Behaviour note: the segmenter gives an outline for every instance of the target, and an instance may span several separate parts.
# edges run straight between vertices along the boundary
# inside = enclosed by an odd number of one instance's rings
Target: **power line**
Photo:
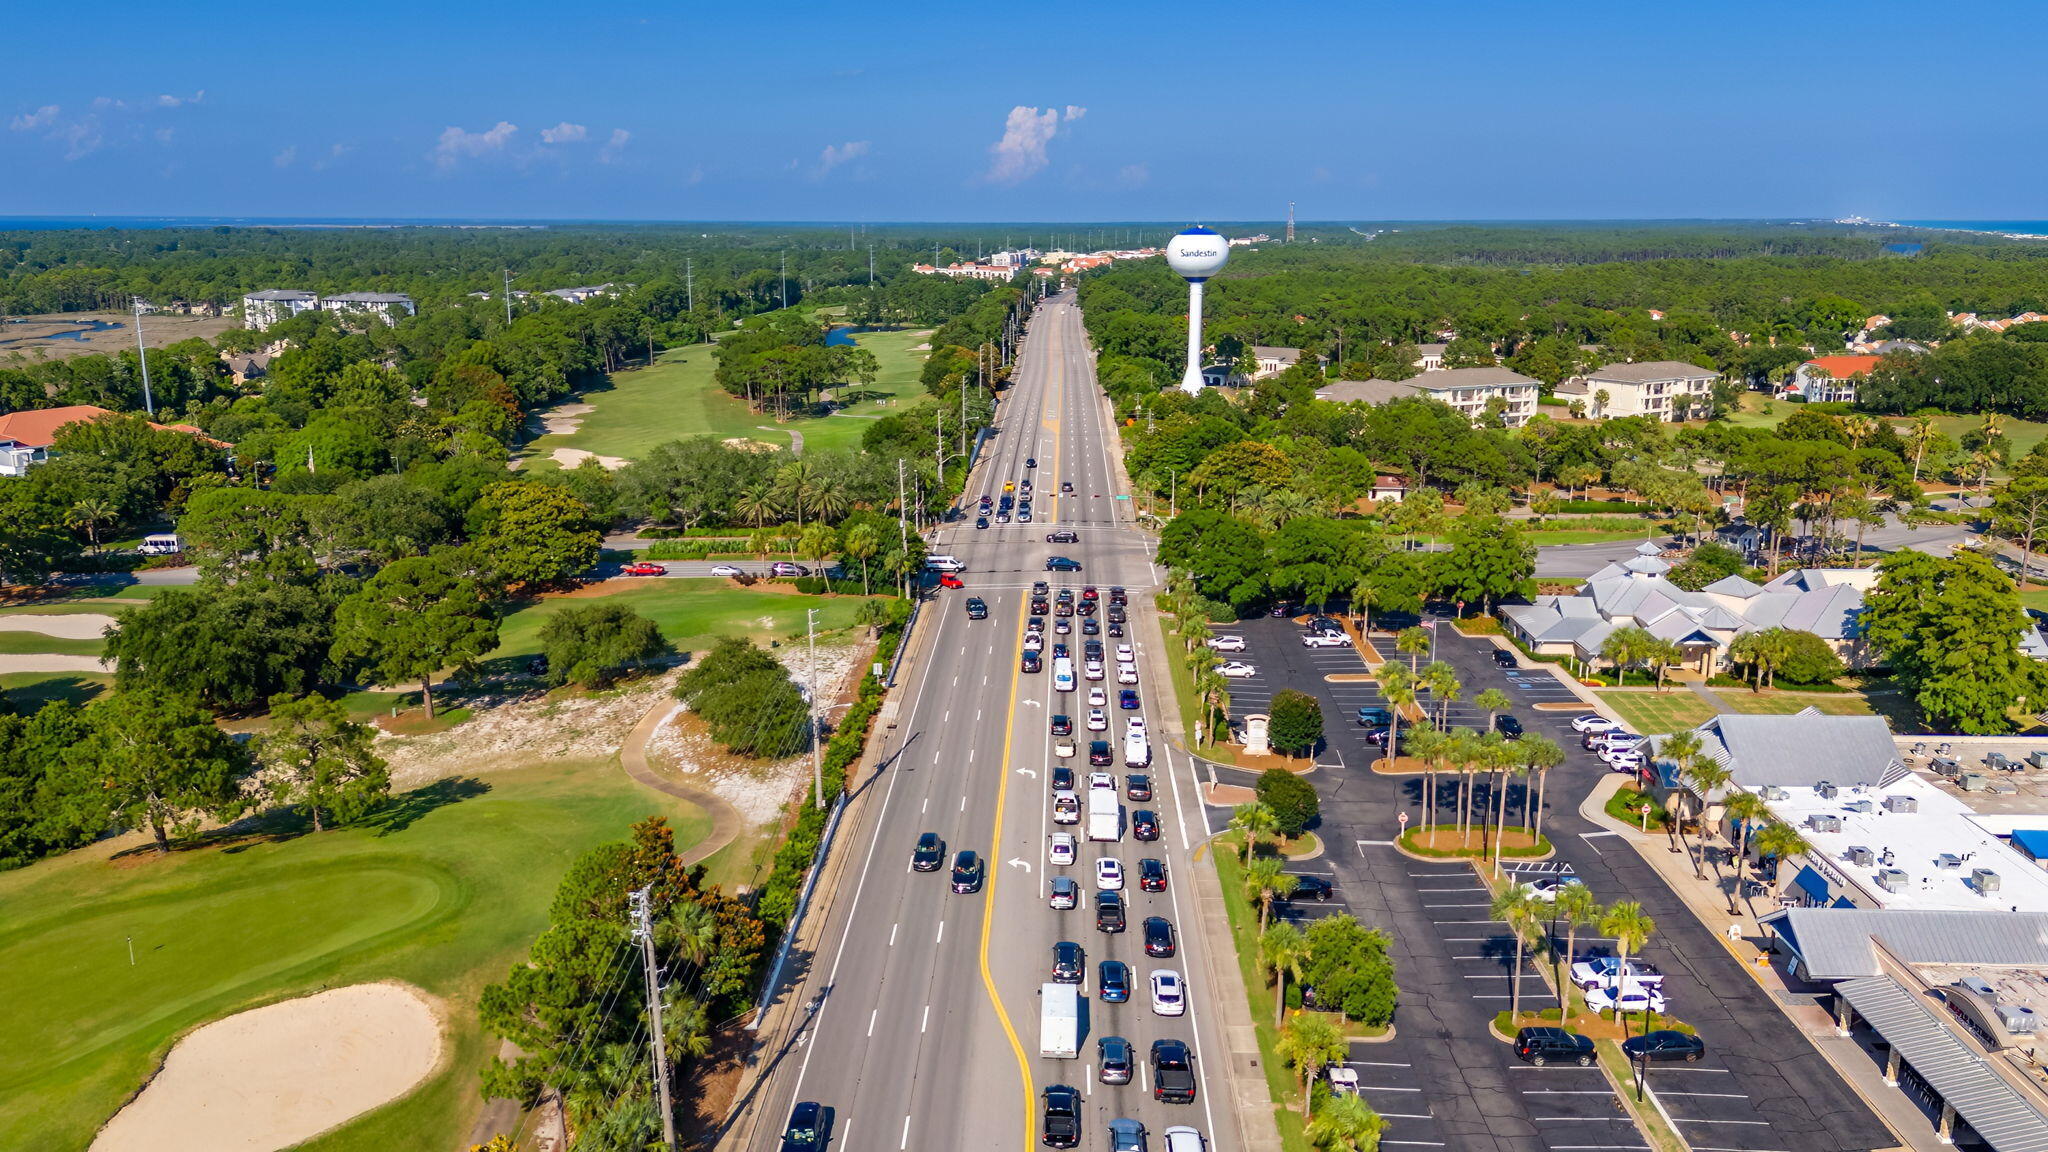
[[[666,1056],[662,1019],[661,976],[657,966],[653,933],[650,921],[650,888],[643,888],[628,895],[633,935],[641,947],[647,994],[647,1007],[652,1043],[653,1070],[665,1146],[673,1152],[676,1144],[670,1070]]]

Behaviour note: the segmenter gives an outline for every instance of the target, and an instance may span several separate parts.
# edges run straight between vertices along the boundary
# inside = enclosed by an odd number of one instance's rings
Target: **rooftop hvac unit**
[[[1838,815],[1830,814],[1815,814],[1808,817],[1807,823],[1810,829],[1816,832],[1839,832],[1841,828],[1841,820]]]
[[[1877,884],[1887,892],[1897,893],[1907,889],[1911,881],[1908,873],[1899,868],[1886,868],[1878,871],[1875,878]]]
[[[1762,794],[1763,799],[1767,801],[1783,801],[1789,799],[1790,794],[1785,788],[1774,786],[1768,786],[1763,789]]]
[[[1875,854],[1869,847],[1860,845],[1848,847],[1845,857],[1851,863],[1860,867],[1871,867],[1875,862]]]
[[[1892,795],[1884,798],[1884,809],[1893,813],[1914,813],[1918,811],[1918,798],[1904,795]]]
[[[1967,976],[1955,981],[1956,985],[1990,1001],[1995,1001],[1997,998],[1995,989],[1985,980],[1980,977],[1972,976]]]
[[[1963,862],[1963,857],[1954,853],[1939,853],[1934,860],[1935,867],[1942,869],[1955,869],[1960,868]]]
[[[1987,895],[1999,891],[2001,883],[2000,876],[1995,870],[1980,868],[1973,871],[1971,879],[1972,887],[1981,895]]]
[[[1833,799],[1837,797],[1839,790],[1832,782],[1824,780],[1815,784],[1815,792],[1818,797],[1824,799]]]
[[[1961,774],[1958,783],[1959,788],[1964,791],[1969,792],[1986,790],[1990,786],[1991,780],[1986,774],[1970,772]]]
[[[2000,1021],[2008,1031],[2017,1035],[2031,1034],[2036,1031],[2039,1019],[2038,1013],[2028,1006],[2000,1004],[1995,1009]]]
[[[1871,814],[1876,810],[1874,805],[1869,799],[1858,799],[1846,804],[1846,811],[1857,814]]]
[[[2027,756],[2028,764],[2037,769],[2048,769],[2048,749],[2037,749]]]

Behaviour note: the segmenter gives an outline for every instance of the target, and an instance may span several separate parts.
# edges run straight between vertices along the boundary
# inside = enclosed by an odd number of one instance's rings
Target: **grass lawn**
[[[1630,540],[1639,540],[1664,534],[1654,523],[1644,522],[1635,528],[1615,530],[1564,530],[1530,529],[1523,532],[1524,541],[1535,546],[1600,543]]]
[[[23,672],[0,674],[0,692],[11,703],[26,711],[32,711],[53,700],[62,700],[73,703],[85,703],[112,687],[114,676],[108,673],[55,673]]]
[[[1300,1111],[1277,1101],[1297,1101],[1301,1080],[1276,1053],[1278,1033],[1275,1023],[1274,989],[1258,966],[1258,912],[1244,896],[1244,871],[1236,853],[1241,846],[1230,837],[1211,841],[1207,848],[1213,855],[1222,890],[1241,976],[1245,985],[1263,1067],[1274,1104],[1274,1113],[1285,1152],[1310,1152]]]
[[[1792,714],[1811,706],[1826,715],[1868,715],[1874,712],[1869,702],[1859,695],[1826,693],[1796,694],[1767,690],[1760,692],[1726,688],[1715,690],[1716,695],[1729,703],[1737,712],[1753,714]]]
[[[788,449],[791,429],[802,433],[806,449],[836,449],[857,446],[871,418],[922,400],[926,395],[918,379],[925,353],[912,350],[928,340],[924,329],[856,334],[855,341],[875,354],[881,369],[873,392],[888,393],[888,400],[863,400],[827,417],[792,420],[778,426],[772,414],[749,413],[743,400],[729,395],[714,382],[713,345],[695,345],[663,351],[653,366],[614,373],[608,387],[586,391],[579,399],[593,407],[574,434],[540,436],[525,449],[531,466],[553,467],[546,458],[557,448],[582,449],[599,455],[637,459],[662,442],[704,434],[727,438],[746,438]]]
[[[105,641],[99,638],[79,639],[62,638],[35,631],[0,630],[0,655],[45,654],[100,656],[103,652]]]
[[[1665,692],[1604,691],[1598,694],[1633,730],[1645,734],[1664,734],[1692,728],[1714,715],[1715,711],[1709,704],[1687,689],[1674,688]]]
[[[1799,404],[1771,400],[1768,415],[1762,410],[1766,398],[1757,393],[1744,393],[1740,411],[1728,417],[1730,423],[1751,427],[1774,427],[1800,408]],[[2004,434],[2010,439],[2012,459],[2017,460],[2048,436],[2048,424],[2008,418],[2003,425]],[[1959,442],[1964,434],[1981,426],[1981,416],[1940,415],[1935,417],[1936,428],[1951,439]],[[1902,434],[1911,426],[1907,418],[1886,416],[1885,420]],[[2003,474],[1995,469],[1993,475]]]
[[[197,1025],[253,1006],[348,983],[393,979],[414,983],[446,1001],[448,1062],[417,1091],[304,1147],[332,1150],[455,1145],[477,1104],[476,1072],[494,1048],[476,1023],[475,1003],[484,983],[500,978],[540,931],[555,887],[572,856],[600,842],[623,838],[630,823],[654,813],[669,815],[684,846],[709,829],[698,810],[633,785],[614,765],[584,763],[505,772],[486,782],[444,781],[407,795],[368,825],[311,835],[247,839],[234,845],[112,859],[102,845],[0,876],[0,969],[33,994],[14,998],[13,1041],[0,1056],[0,1094],[14,1105],[0,1115],[0,1149],[84,1148],[94,1131],[153,1070],[175,1037]]]
[[[818,609],[820,634],[850,628],[864,598],[857,596],[817,596],[737,586],[725,579],[635,579],[605,596],[653,620],[677,651],[700,650],[724,635],[742,635],[784,641],[804,636],[806,609]],[[541,651],[539,633],[547,618],[566,607],[590,603],[589,597],[553,597],[523,606],[501,622],[501,647],[492,653],[492,659],[529,656]]]

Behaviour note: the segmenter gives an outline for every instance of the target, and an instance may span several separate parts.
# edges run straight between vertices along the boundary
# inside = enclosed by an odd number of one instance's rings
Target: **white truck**
[[[1115,842],[1121,838],[1121,805],[1116,790],[1112,788],[1089,788],[1087,815],[1087,838],[1091,841]]]
[[[1076,1059],[1080,1053],[1081,1021],[1080,989],[1076,984],[1046,983],[1041,986],[1041,1036],[1040,1053],[1043,1058]]]

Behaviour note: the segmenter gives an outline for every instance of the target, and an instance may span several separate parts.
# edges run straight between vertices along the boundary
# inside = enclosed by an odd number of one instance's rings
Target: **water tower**
[[[1187,364],[1181,385],[1182,390],[1191,395],[1198,394],[1203,386],[1201,369],[1203,292],[1205,281],[1223,268],[1228,259],[1228,243],[1222,235],[1197,225],[1173,236],[1166,246],[1166,259],[1173,271],[1187,280],[1190,288]]]

